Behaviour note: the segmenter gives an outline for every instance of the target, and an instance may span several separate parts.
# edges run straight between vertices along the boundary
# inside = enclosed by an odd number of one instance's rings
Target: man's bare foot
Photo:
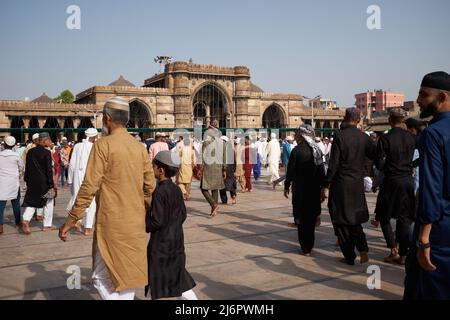
[[[35,220],[38,221],[43,221],[44,219],[44,217],[40,215],[36,215]]]
[[[81,223],[81,221],[77,221],[75,225],[77,232],[82,233],[83,233]]]
[[[368,252],[361,252],[360,255],[360,263],[363,264],[367,263],[369,261],[369,257]]]
[[[398,256],[397,258],[393,259],[393,263],[395,263],[401,265],[405,265],[406,261],[406,256]]]
[[[23,233],[27,235],[31,234],[30,226],[29,225],[29,221],[23,221],[22,225],[22,229]]]
[[[91,236],[92,234],[92,229],[90,228],[86,228],[84,232],[84,235],[87,236]]]
[[[388,263],[392,263],[397,259],[401,257],[397,254],[392,254],[391,252],[391,254],[383,259],[384,262]]]
[[[22,224],[16,224],[15,227],[16,230],[20,232],[21,228],[22,228]]]
[[[380,222],[374,219],[373,218],[370,222],[372,225],[373,226],[376,228],[379,228],[380,224]]]
[[[272,186],[273,190],[275,190],[277,185],[276,182],[272,182]]]
[[[44,232],[48,232],[53,231],[58,229],[54,226],[49,226],[51,227],[43,227],[42,231]]]
[[[288,227],[293,228],[297,228],[297,224],[295,223],[288,223]]]
[[[233,199],[232,197],[232,205],[236,204],[237,202],[237,200],[235,196]]]
[[[307,257],[311,257],[311,253],[305,253],[301,252],[301,255]]]
[[[218,209],[219,205],[218,204],[214,205],[214,206],[211,211],[210,217],[213,218],[218,214]]]

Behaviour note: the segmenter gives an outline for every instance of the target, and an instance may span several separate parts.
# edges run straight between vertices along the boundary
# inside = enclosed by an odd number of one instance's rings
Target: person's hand
[[[225,170],[223,173],[223,178],[226,179],[227,178],[227,174]]]
[[[424,249],[418,248],[417,257],[419,264],[422,268],[428,271],[434,271],[437,269],[435,265],[433,265],[430,258],[431,248]]]
[[[328,188],[323,188],[321,191],[321,202],[324,202],[328,197]]]
[[[65,224],[64,225],[60,227],[59,232],[59,238],[64,242],[66,242],[68,237],[69,232],[71,228]]]
[[[375,186],[372,187],[372,192],[375,193],[378,191],[378,188]]]
[[[285,189],[284,192],[284,197],[287,199],[289,199],[289,193],[290,193],[289,189]]]

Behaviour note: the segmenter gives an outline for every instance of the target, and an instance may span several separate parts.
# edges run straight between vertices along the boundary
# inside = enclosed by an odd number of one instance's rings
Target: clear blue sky
[[[337,99],[339,105],[353,105],[355,93],[375,88],[396,90],[405,92],[407,100],[415,99],[422,76],[427,72],[439,70],[450,72],[450,18],[450,0],[342,0],[338,1],[260,0],[229,0],[225,1],[197,0],[148,1],[140,0],[119,1],[115,0],[0,0],[0,99],[18,99],[38,97],[44,90],[53,97],[66,88],[77,93],[93,85],[106,85],[122,74],[136,85],[142,85],[144,80],[159,70],[153,59],[157,55],[171,55],[177,60],[193,59],[195,63],[222,65],[226,66],[243,65],[250,67],[253,82],[269,92],[287,92],[313,96],[318,94]],[[66,9],[71,3],[81,7],[81,30],[67,30],[66,25]],[[372,4],[380,5],[382,30],[369,31],[366,26],[367,7]]]

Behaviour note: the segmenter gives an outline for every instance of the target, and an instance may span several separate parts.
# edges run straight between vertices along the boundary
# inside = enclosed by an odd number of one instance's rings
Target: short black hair
[[[164,169],[166,179],[167,178],[171,178],[175,176],[178,172],[178,168],[169,166],[155,159],[153,160],[153,164],[160,168]]]
[[[402,123],[403,121],[404,123],[404,119],[403,117],[389,116],[389,120],[392,124],[397,125]]]

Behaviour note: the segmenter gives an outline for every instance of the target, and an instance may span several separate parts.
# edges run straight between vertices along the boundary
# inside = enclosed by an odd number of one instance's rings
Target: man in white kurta
[[[266,148],[265,157],[263,158],[267,159],[267,163],[269,168],[269,177],[267,183],[270,184],[274,181],[280,178],[279,173],[279,166],[281,155],[281,150],[279,142],[275,133],[271,133],[271,140],[268,144]]]
[[[267,139],[268,138],[262,137],[257,142],[257,151],[260,157],[262,166],[265,166],[266,162],[265,156],[265,152],[268,144]]]
[[[19,174],[23,171],[23,164],[21,159],[17,153],[12,150],[16,140],[13,136],[9,136],[4,139],[5,146],[5,150],[0,151],[0,234],[3,234],[3,216],[5,207],[7,201],[11,201],[15,220],[16,228],[18,231],[21,225],[20,206]]]
[[[85,176],[88,160],[94,143],[97,137],[98,132],[95,128],[90,128],[85,131],[86,138],[80,143],[76,144],[72,151],[72,155],[68,171],[68,183],[71,187],[71,198],[67,206],[67,211],[71,211],[76,198]],[[84,234],[87,236],[91,235],[96,213],[96,203],[94,199],[89,207],[86,211],[85,217],[77,223],[77,229],[81,232],[80,224],[85,228]]]

